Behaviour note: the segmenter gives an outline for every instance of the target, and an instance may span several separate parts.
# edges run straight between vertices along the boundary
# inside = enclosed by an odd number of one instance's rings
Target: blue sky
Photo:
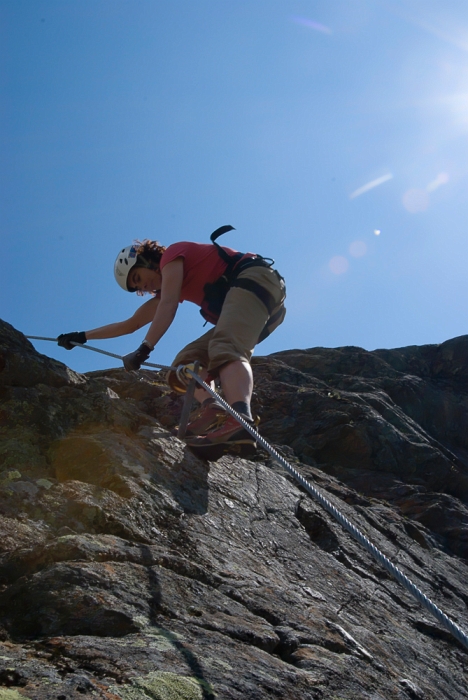
[[[466,333],[468,174],[468,23],[465,3],[446,0],[316,0],[0,0],[1,40],[1,193],[4,290],[0,299],[0,316],[26,334],[46,336],[91,328],[129,317],[141,300],[120,290],[113,277],[113,263],[119,249],[136,238],[154,238],[166,245],[179,240],[208,241],[210,232],[224,223],[237,227],[222,241],[227,245],[273,257],[288,284],[288,312],[285,324],[257,349],[257,355],[291,348],[356,345],[369,349],[440,342]],[[204,331],[197,308],[184,302],[171,329],[152,355],[153,362],[170,363],[178,349]],[[80,371],[115,366],[116,362],[78,349],[70,353],[50,343],[36,343],[36,348]],[[145,335],[140,333],[94,344],[122,355],[136,348]]]

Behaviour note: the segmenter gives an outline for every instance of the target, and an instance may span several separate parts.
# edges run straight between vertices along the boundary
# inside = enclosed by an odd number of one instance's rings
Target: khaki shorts
[[[186,364],[199,360],[201,365],[213,374],[223,365],[238,360],[250,362],[254,348],[270,316],[265,304],[252,292],[238,287],[232,287],[227,294],[217,324],[206,333],[182,349],[171,364],[175,366]],[[270,333],[283,322],[286,310],[283,305],[285,294],[284,283],[273,269],[265,267],[253,266],[240,273],[238,279],[245,278],[253,280],[269,291],[277,305],[271,312],[271,317],[277,315],[277,319],[269,327]]]

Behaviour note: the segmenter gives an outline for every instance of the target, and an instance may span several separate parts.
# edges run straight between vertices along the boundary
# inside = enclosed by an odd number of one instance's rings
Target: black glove
[[[122,358],[124,366],[127,371],[136,370],[140,369],[142,363],[146,361],[151,353],[151,349],[147,343],[143,342],[137,350],[133,352],[126,355]]]
[[[58,345],[68,350],[72,350],[75,346],[71,343],[76,343],[85,344],[87,341],[86,337],[85,332],[72,332],[59,335],[57,339]]]

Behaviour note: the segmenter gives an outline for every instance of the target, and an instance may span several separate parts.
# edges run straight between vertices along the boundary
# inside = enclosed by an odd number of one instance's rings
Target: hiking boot
[[[187,438],[186,443],[195,454],[210,461],[215,461],[225,454],[234,454],[243,457],[254,455],[256,451],[256,441],[238,422],[235,418],[229,415],[223,425],[201,436]],[[245,420],[253,426],[255,422],[243,416]]]
[[[191,415],[187,426],[185,435],[186,437],[203,435],[209,431],[214,430],[222,426],[226,419],[227,415],[223,408],[217,403],[215,399],[210,398],[205,400]]]

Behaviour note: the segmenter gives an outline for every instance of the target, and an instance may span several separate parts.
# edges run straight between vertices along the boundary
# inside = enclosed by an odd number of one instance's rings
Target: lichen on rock
[[[210,697],[215,699],[210,685],[204,681],[193,677],[183,676],[169,672],[160,671],[150,673],[144,677],[138,677],[133,680],[132,688],[113,688],[113,691],[124,700],[147,700],[148,697],[152,700],[203,700],[204,697]]]

